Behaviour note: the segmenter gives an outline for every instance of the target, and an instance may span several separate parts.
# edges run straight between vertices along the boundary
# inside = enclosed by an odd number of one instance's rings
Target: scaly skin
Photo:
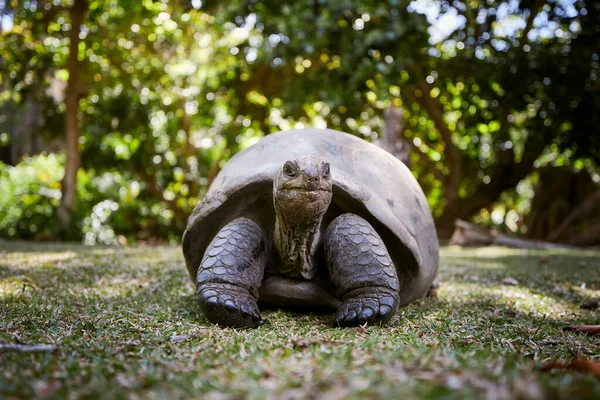
[[[333,293],[338,299],[320,299],[317,287],[298,282],[298,287],[289,288],[272,280],[263,292],[264,298],[282,304],[289,298],[299,304],[337,304],[342,300],[332,325],[341,327],[388,322],[396,312],[399,304],[399,283],[397,273],[382,239],[367,221],[354,214],[344,214],[336,218],[326,230],[324,240],[320,239],[320,224],[332,198],[332,183],[329,164],[311,156],[303,156],[286,162],[274,178],[273,194],[276,216],[274,244],[280,260],[279,271],[283,276],[304,279],[307,284],[317,273],[313,259],[319,245],[323,243]],[[265,236],[260,227],[250,219],[238,218],[223,227],[208,246],[197,272],[197,293],[202,311],[211,322],[234,327],[256,327],[263,323],[257,304],[258,295],[266,264]],[[290,286],[296,284],[288,278]]]
[[[330,277],[335,293],[342,301],[333,322],[334,326],[345,327],[388,322],[395,314],[399,304],[399,283],[396,269],[382,240],[373,227],[365,219],[353,214],[344,214],[337,217],[330,225],[325,234],[325,253]]]
[[[196,282],[196,293],[203,313],[210,321],[221,325],[241,328],[248,327],[255,327],[264,324],[257,305],[258,293],[262,280],[266,263],[265,244],[263,232],[259,226],[251,220],[246,218],[239,218],[232,221],[220,230],[207,248],[198,270]]]

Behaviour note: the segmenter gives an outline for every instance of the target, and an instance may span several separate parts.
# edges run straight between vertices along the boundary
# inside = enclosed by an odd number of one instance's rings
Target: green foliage
[[[20,165],[15,167],[8,166],[0,162],[0,185],[2,194],[0,198],[0,237],[7,238],[16,238],[49,237],[54,235],[57,227],[56,212],[61,196],[61,180],[64,173],[63,156],[51,154],[47,156],[40,155],[24,159]]]
[[[131,179],[131,174],[122,174],[116,171],[97,174],[93,171],[80,170],[78,175],[76,220],[79,221],[74,234],[88,244],[122,244],[128,241],[145,240],[151,237],[159,237],[172,240],[179,240],[180,232],[174,222],[174,213],[162,204],[160,199],[150,195],[143,195],[140,182]],[[0,199],[0,238],[16,238],[59,239],[56,215],[61,195],[61,182],[64,172],[64,155],[43,154],[24,159],[18,166],[10,166],[0,163],[0,185],[2,192]]]
[[[157,236],[175,238],[184,230],[186,217],[204,194],[211,179],[232,155],[275,130],[312,126],[344,130],[371,141],[381,135],[384,124],[381,111],[393,105],[404,109],[404,138],[411,148],[413,171],[426,192],[436,219],[468,218],[500,200],[508,210],[515,207],[512,192],[535,168],[551,161],[596,170],[600,145],[595,131],[600,113],[597,79],[599,68],[598,4],[586,1],[566,2],[414,2],[401,0],[379,1],[300,1],[283,4],[273,1],[188,2],[113,0],[88,0],[79,49],[81,83],[79,88],[82,164],[78,211],[80,235],[90,242],[115,241],[121,235],[129,239]],[[11,17],[14,27],[0,35],[0,146],[15,146],[28,105],[35,103],[41,110],[34,134],[48,138],[60,137],[64,129],[64,100],[56,89],[69,77],[66,68],[70,30],[69,11],[72,1],[4,2],[3,13]],[[449,16],[462,23],[442,37],[435,36],[435,22]],[[102,234],[95,225],[103,218],[108,230]],[[521,23],[508,30],[511,21]]]
[[[535,159],[549,148],[598,162],[596,136],[588,134],[595,129],[599,108],[596,80],[598,73],[598,5],[590,2],[515,2],[494,1],[471,3],[441,1],[436,3],[399,1],[321,2],[303,1],[281,7],[275,2],[231,2],[226,6],[208,1],[207,8],[233,22],[241,29],[249,27],[264,40],[254,43],[250,40],[237,46],[239,58],[249,62],[251,69],[263,79],[236,88],[261,93],[267,98],[283,98],[282,110],[293,120],[310,121],[304,111],[317,102],[328,111],[322,117],[327,125],[371,138],[381,131],[380,111],[392,104],[404,107],[405,136],[413,152],[413,171],[426,191],[435,216],[452,225],[455,217],[465,218],[492,204],[504,191],[512,189],[533,170]],[[444,17],[458,25],[443,35],[426,34],[442,29]]]
[[[185,225],[185,219],[206,188],[209,173],[222,158],[222,149],[227,146],[237,150],[237,142],[224,141],[220,122],[230,120],[222,96],[214,94],[221,84],[220,71],[228,64],[212,65],[211,55],[215,53],[214,42],[220,36],[218,28],[211,28],[213,19],[208,15],[184,8],[170,9],[165,2],[91,2],[82,35],[79,57],[84,66],[80,105],[82,133],[80,141],[83,163],[79,176],[86,183],[80,185],[78,212],[79,225],[88,243],[96,242],[101,235],[94,226],[92,207],[106,200],[117,202],[120,208],[112,213],[110,219],[119,233],[133,239],[159,236],[166,238],[179,236]],[[0,69],[10,96],[5,104],[22,101],[23,93],[35,93],[35,97],[44,99],[44,122],[40,130],[51,137],[62,131],[64,107],[60,95],[56,105],[46,96],[43,82],[51,86],[66,78],[64,69],[53,72],[55,66],[64,65],[66,58],[42,59],[36,71],[16,59],[31,57],[22,50],[31,48],[34,43],[47,42],[47,46],[33,49],[63,55],[68,53],[68,15],[64,4],[40,2],[12,9],[15,27],[0,39],[0,47],[9,50]],[[212,96],[216,101],[198,102],[198,96]],[[195,39],[210,27],[201,44]],[[6,121],[10,134],[17,130]],[[109,229],[103,236],[115,238]],[[37,21],[48,26],[42,29]]]

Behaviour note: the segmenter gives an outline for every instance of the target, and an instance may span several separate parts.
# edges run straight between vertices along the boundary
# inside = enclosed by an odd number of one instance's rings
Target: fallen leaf
[[[56,393],[62,386],[62,383],[58,380],[54,379],[47,382],[43,381],[37,381],[33,383],[33,387],[36,393],[38,398],[52,398]]]
[[[308,342],[305,340],[301,338],[292,338],[291,342],[292,342],[293,347],[301,348],[305,348],[309,346]]]
[[[311,341],[307,341],[301,338],[292,338],[291,342],[293,347],[300,348],[306,348],[313,345],[327,344],[340,345],[347,345],[352,344],[349,342],[341,341],[337,340],[333,340],[323,339]]]
[[[367,329],[365,326],[361,326],[354,328],[354,331],[360,334],[362,334],[366,333]]]
[[[595,362],[588,360],[579,358],[573,360],[569,362],[563,361],[550,361],[546,363],[539,369],[543,372],[551,371],[557,369],[565,369],[574,371],[579,372],[588,373],[594,376],[598,379],[600,379],[600,363]]]
[[[564,330],[567,331],[571,331],[586,333],[590,335],[600,334],[600,325],[572,325],[574,326],[565,327]]]
[[[179,343],[183,342],[187,340],[194,339],[199,337],[200,336],[196,334],[193,334],[189,335],[175,335],[170,337],[170,341],[173,343]]]
[[[598,308],[599,304],[599,301],[597,300],[586,300],[581,303],[580,308],[590,310]]]
[[[121,374],[118,374],[115,379],[117,383],[121,386],[125,388],[133,388],[135,385],[135,383],[131,377],[127,377]]]
[[[267,367],[263,367],[262,370],[262,375],[263,377],[268,379],[269,378],[277,376],[277,375],[276,371],[272,369]]]
[[[134,347],[135,346],[139,346],[141,342],[134,340],[131,341],[121,341],[120,340],[119,345],[130,346]]]
[[[503,284],[509,286],[515,286],[519,284],[519,282],[515,279],[511,277],[507,277],[502,280]]]
[[[47,344],[0,344],[0,352],[6,351],[7,352],[52,352],[57,349],[55,345]]]
[[[548,261],[546,257],[540,257],[539,259],[539,263],[542,264],[548,263],[546,262]]]

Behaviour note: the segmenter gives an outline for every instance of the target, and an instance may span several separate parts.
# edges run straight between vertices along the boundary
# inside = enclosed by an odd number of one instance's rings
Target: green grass
[[[0,397],[180,398],[194,396],[208,398],[477,398],[583,398],[600,396],[600,382],[589,374],[567,371],[541,372],[539,367],[549,360],[571,360],[575,355],[600,362],[600,339],[562,330],[573,323],[600,323],[600,311],[580,308],[582,301],[600,298],[600,251],[532,251],[491,248],[469,249],[443,248],[437,299],[431,297],[405,308],[387,326],[337,330],[330,327],[331,314],[295,314],[283,311],[263,312],[268,322],[257,330],[222,329],[208,324],[199,312],[179,247],[91,248],[75,245],[0,242],[0,323],[0,343],[53,343],[58,347],[53,353],[0,353]],[[502,282],[507,276],[518,280],[518,286],[505,286]],[[176,335],[196,336],[175,344],[170,338]]]

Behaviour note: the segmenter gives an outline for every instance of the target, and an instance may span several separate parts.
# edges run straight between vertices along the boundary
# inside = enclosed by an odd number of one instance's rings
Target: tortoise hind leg
[[[342,301],[333,322],[333,326],[357,326],[365,324],[385,323],[391,319],[396,312],[399,304],[399,283],[396,269],[381,238],[370,224],[362,218],[353,214],[344,214],[339,216],[331,223],[326,231],[324,244],[326,257],[331,281],[336,294]]]
[[[266,263],[265,240],[261,228],[252,220],[245,218],[239,218],[234,220],[221,229],[213,239],[206,251],[198,269],[196,283],[196,292],[202,312],[211,322],[226,326],[241,328],[250,327],[257,327],[263,323],[257,304],[258,292],[263,276]]]

